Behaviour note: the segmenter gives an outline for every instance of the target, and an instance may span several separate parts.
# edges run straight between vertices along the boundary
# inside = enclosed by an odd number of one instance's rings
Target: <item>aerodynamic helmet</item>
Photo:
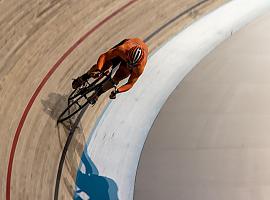
[[[143,51],[141,47],[136,46],[136,47],[131,48],[128,53],[128,64],[132,66],[136,65],[142,58],[143,56]]]

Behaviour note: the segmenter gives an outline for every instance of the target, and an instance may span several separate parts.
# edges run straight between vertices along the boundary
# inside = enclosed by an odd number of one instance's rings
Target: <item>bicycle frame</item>
[[[89,93],[94,92],[96,93],[97,92],[102,88],[105,82],[110,81],[113,83],[115,90],[116,88],[116,87],[113,82],[111,77],[112,75],[113,69],[112,69],[109,74],[102,72],[102,75],[91,83],[90,84],[87,80],[86,83],[86,85],[83,85],[83,86],[72,91],[68,98],[68,105],[66,109],[61,113],[57,121],[57,123],[62,122],[68,119],[69,119],[81,110],[88,104],[94,105],[95,104],[91,104],[91,98],[87,96]],[[84,98],[86,101],[82,104],[80,104],[79,101]],[[77,106],[74,111],[70,111],[73,106]],[[107,77],[103,80],[101,79],[105,77]],[[65,118],[64,115],[67,114],[67,115]],[[101,81],[100,83],[98,82]]]

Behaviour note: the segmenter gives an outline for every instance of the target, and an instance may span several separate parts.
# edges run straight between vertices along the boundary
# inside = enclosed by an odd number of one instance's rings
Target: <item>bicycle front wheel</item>
[[[73,117],[89,103],[91,103],[91,97],[94,93],[95,91],[93,90],[91,91],[90,91],[86,94],[78,96],[77,96],[76,100],[70,100],[68,101],[68,105],[65,110],[61,113],[57,121],[57,123],[60,123],[68,119],[71,119]]]

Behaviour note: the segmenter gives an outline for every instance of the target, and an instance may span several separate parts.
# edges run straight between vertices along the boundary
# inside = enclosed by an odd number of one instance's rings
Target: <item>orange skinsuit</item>
[[[124,40],[114,47],[107,52],[101,55],[98,60],[96,65],[93,66],[95,67],[88,72],[89,73],[97,69],[103,71],[104,71],[115,65],[120,64],[119,68],[112,79],[116,85],[122,80],[130,76],[127,83],[124,85],[118,88],[118,93],[124,92],[127,91],[132,88],[135,83],[143,72],[147,61],[148,53],[148,47],[141,39],[137,38],[132,38],[134,39],[128,39]],[[128,53],[131,48],[136,47],[134,46],[139,46],[142,50],[143,53],[142,58],[134,67],[130,68],[128,64],[127,66],[128,58]],[[113,87],[112,86],[108,86],[103,89],[103,93],[109,89]]]

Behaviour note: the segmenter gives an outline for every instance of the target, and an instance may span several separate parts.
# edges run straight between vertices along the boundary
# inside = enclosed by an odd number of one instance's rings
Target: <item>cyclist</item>
[[[116,94],[120,93],[125,92],[132,88],[135,83],[144,71],[145,66],[147,62],[148,52],[148,47],[141,39],[137,38],[130,39],[125,39],[108,51],[100,56],[97,62],[97,64],[93,65],[91,69],[87,72],[73,81],[72,86],[74,90],[84,84],[89,78],[96,78],[100,76],[104,72],[112,67],[117,67],[119,64],[119,67],[115,74],[112,78],[112,81],[108,81],[102,88],[101,90],[94,94],[91,98],[94,101],[91,103],[95,103],[100,95],[109,90],[118,84],[122,80],[129,77],[127,83],[119,87],[114,91],[111,92],[110,96],[111,100],[116,98]]]

